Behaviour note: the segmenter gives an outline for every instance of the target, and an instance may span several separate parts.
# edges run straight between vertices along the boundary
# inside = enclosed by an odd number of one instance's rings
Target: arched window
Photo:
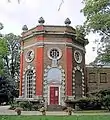
[[[34,97],[33,96],[33,70],[28,70],[26,74],[26,87],[27,89],[26,93],[27,91],[27,96],[25,97],[30,98]]]
[[[62,74],[60,69],[56,68],[51,68],[48,72],[47,79],[49,84],[52,80],[53,81],[59,83],[61,82],[62,78]]]
[[[75,75],[75,98],[78,99],[82,97],[82,73],[78,70],[76,70]]]

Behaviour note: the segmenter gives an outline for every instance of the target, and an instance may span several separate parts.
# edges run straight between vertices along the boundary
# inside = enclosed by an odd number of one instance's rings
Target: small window
[[[92,83],[96,83],[95,73],[89,73],[89,82]]]
[[[47,54],[50,59],[56,59],[57,60],[61,58],[62,54],[61,50],[58,48],[52,48],[48,50]]]
[[[107,83],[107,74],[105,73],[100,73],[100,83]]]
[[[53,58],[57,59],[58,56],[59,58],[59,51],[56,49],[52,49],[50,52],[50,56]]]

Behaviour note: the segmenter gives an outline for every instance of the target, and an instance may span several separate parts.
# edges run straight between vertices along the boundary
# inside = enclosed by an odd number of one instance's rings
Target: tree
[[[83,11],[85,18],[86,16],[85,26],[88,31],[91,31],[101,33],[99,34],[104,36],[108,37],[106,36],[110,37],[110,0],[84,0],[85,7],[82,9],[82,13]]]
[[[19,71],[20,57],[20,36],[17,36],[12,33],[8,34],[7,34],[3,37],[6,39],[7,43],[8,51],[8,55],[7,55],[4,57],[5,67],[6,68],[9,75],[10,76],[11,76],[14,81],[15,79],[18,80],[19,78],[18,79],[19,75]]]
[[[12,93],[11,95],[12,91],[14,93],[13,87],[14,87],[12,83],[10,82],[12,81],[9,81],[10,76],[9,76],[5,74],[6,70],[4,67],[5,66],[4,62],[4,58],[8,55],[8,48],[6,39],[2,37],[1,39],[0,37],[0,104],[3,102],[8,102],[11,97],[12,99]]]
[[[9,103],[7,102],[12,102],[14,97],[15,97],[19,96],[17,94],[16,87],[12,84],[13,83],[6,78],[8,77],[0,77],[0,104],[4,102]]]
[[[0,38],[0,76],[2,76],[4,72],[4,58],[7,54],[8,56],[8,49],[6,39],[2,38]]]
[[[86,30],[86,33],[90,33],[92,31],[93,33],[97,33],[99,34],[101,38],[99,42],[100,43],[100,47],[98,51],[98,56],[95,61],[95,62],[99,62],[108,63],[110,61],[110,57],[109,53],[110,49],[110,0],[83,0],[83,2],[85,5],[85,6],[81,11],[83,12],[85,17],[86,17],[86,22],[85,20],[84,26]]]
[[[18,79],[19,75],[19,64],[20,48],[20,36],[17,36],[11,33],[9,34],[7,34],[3,36],[2,34],[2,37],[0,39],[0,103],[5,102],[9,102],[11,100],[12,102],[14,97],[18,97],[18,92],[17,88],[16,83],[17,82],[19,78]]]
[[[97,94],[97,95],[100,99],[100,101],[102,104],[103,107],[104,105],[104,108],[109,110],[110,112],[110,89],[106,89],[104,90],[100,90]]]

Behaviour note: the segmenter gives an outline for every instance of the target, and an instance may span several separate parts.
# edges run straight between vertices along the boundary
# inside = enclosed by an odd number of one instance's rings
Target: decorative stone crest
[[[61,58],[62,54],[61,50],[58,48],[57,47],[49,49],[47,53],[48,57],[52,60],[52,65],[50,66],[54,67],[57,67],[58,65],[58,60]]]

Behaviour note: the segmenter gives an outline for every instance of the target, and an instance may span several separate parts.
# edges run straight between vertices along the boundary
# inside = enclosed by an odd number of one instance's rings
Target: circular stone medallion
[[[74,54],[74,58],[77,63],[81,63],[82,61],[82,55],[80,51],[76,50],[75,50]]]
[[[32,62],[34,58],[34,51],[32,50],[28,50],[25,56],[26,63],[27,62]]]

